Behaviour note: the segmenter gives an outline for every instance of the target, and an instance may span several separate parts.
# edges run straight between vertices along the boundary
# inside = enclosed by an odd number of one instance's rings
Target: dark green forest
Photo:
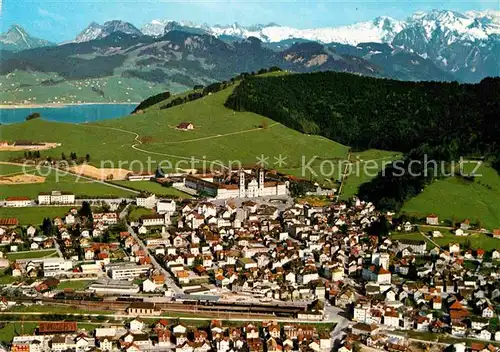
[[[226,106],[239,111],[251,111],[266,116],[304,133],[318,134],[352,147],[355,151],[373,148],[405,152],[404,160],[399,161],[399,169],[392,165],[382,174],[362,186],[359,191],[359,197],[372,201],[381,209],[399,209],[405,201],[419,194],[423,188],[437,177],[446,177],[433,171],[431,166],[422,166],[420,176],[404,175],[394,172],[411,164],[411,160],[424,160],[424,155],[429,160],[449,161],[464,157],[473,156],[491,160],[494,167],[500,172],[499,134],[500,128],[500,78],[487,78],[477,84],[466,84],[435,82],[407,82],[367,77],[344,73],[320,72],[304,74],[295,74],[277,77],[248,77],[243,80],[226,102]]]
[[[360,76],[352,74],[331,72],[304,73],[274,77],[249,77],[240,84],[226,102],[226,106],[239,111],[250,111],[264,115],[304,133],[319,134],[357,149],[374,148],[407,152],[421,146],[434,150],[444,158],[453,158],[459,155],[475,153],[489,154],[498,149],[500,120],[500,78],[488,78],[477,84],[466,84],[435,82],[409,82]]]

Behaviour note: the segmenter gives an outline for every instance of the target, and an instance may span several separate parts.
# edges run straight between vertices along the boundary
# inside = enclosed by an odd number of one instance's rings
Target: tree
[[[66,160],[66,156],[64,152],[61,153],[61,158],[62,160]]]
[[[36,112],[30,114],[26,117],[26,121],[27,121],[40,118],[41,117],[40,113]]]
[[[90,154],[86,154],[85,159],[87,163],[90,161]]]
[[[44,218],[42,224],[42,230],[45,236],[50,236],[52,233],[53,228],[53,224],[50,218]]]
[[[89,202],[85,201],[82,204],[82,205],[78,212],[80,216],[91,218],[92,216],[92,210],[90,205]]]

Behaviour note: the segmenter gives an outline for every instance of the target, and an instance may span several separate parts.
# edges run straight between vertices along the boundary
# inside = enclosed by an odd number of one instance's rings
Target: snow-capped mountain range
[[[257,38],[268,47],[278,51],[286,50],[295,42],[311,41],[319,43],[329,50],[350,55],[374,62],[382,57],[387,62],[396,62],[396,56],[401,59],[400,53],[417,56],[425,60],[429,60],[440,70],[460,81],[467,82],[476,82],[487,76],[500,76],[500,11],[495,10],[460,12],[444,10],[415,13],[404,21],[384,16],[378,17],[371,21],[361,22],[346,26],[304,29],[300,29],[279,25],[274,23],[243,26],[237,23],[229,25],[211,25],[169,20],[154,20],[139,29],[130,23],[118,20],[110,21],[100,24],[93,22],[76,37],[73,43],[84,43],[105,38],[114,33],[125,33],[139,38],[154,37],[154,41],[161,41],[164,36],[174,31],[196,36],[207,35],[215,37],[231,45],[251,37]],[[0,48],[12,51],[18,51],[36,47],[54,45],[46,41],[31,37],[20,26],[13,26],[7,33],[0,35]],[[382,45],[384,49],[366,52],[366,43],[371,44]]]
[[[449,11],[443,11],[419,12],[405,20],[397,20],[388,16],[377,17],[373,21],[361,22],[346,26],[304,29],[299,29],[275,24],[257,25],[248,27],[242,26],[237,23],[225,26],[220,25],[210,26],[206,24],[195,24],[191,22],[179,22],[168,20],[153,20],[142,28],[142,32],[147,35],[158,36],[165,34],[165,29],[169,24],[176,23],[185,27],[200,29],[211,35],[218,37],[225,36],[240,38],[256,37],[264,42],[278,42],[290,39],[302,39],[324,43],[339,43],[353,45],[364,42],[390,43],[398,33],[407,28],[420,27],[425,30],[426,36],[429,40],[435,31],[453,34],[454,39],[469,40],[483,40],[492,35],[500,35],[500,11],[471,11],[464,13]]]

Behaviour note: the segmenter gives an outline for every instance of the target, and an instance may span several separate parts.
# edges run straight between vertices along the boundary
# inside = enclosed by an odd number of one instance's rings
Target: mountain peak
[[[53,45],[49,41],[42,39],[37,38],[30,36],[24,28],[17,24],[13,24],[6,33],[0,35],[0,48],[12,51],[19,51],[44,46],[48,46]]]
[[[93,21],[77,36],[74,42],[84,42],[103,38],[113,33],[118,32],[122,32],[126,34],[137,35],[142,35],[142,32],[134,26],[131,23],[119,20],[110,20],[101,25]]]

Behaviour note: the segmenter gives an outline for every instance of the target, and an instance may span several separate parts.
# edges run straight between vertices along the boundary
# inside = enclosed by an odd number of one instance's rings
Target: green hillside
[[[420,217],[424,217],[430,213],[436,213],[442,220],[448,219],[454,222],[460,222],[468,218],[472,223],[479,224],[487,229],[491,231],[495,228],[500,228],[500,175],[488,165],[481,165],[476,172],[478,174],[473,181],[469,181],[461,177],[453,177],[437,180],[427,186],[423,192],[414,198],[405,203],[402,209],[403,212]]]
[[[91,159],[90,163],[98,167],[104,162],[105,167],[117,167],[120,160],[122,168],[140,170],[140,162],[145,163],[150,160],[151,170],[155,169],[160,160],[165,171],[175,167],[176,163],[182,160],[178,168],[203,167],[203,161],[226,165],[233,161],[235,166],[237,160],[242,164],[256,164],[264,156],[267,168],[287,169],[300,176],[302,163],[315,158],[311,165],[314,170],[324,160],[344,160],[347,156],[348,147],[319,136],[312,136],[296,131],[255,113],[234,111],[223,106],[232,91],[233,87],[224,90],[191,102],[161,110],[156,106],[152,106],[143,113],[97,123],[85,124],[71,124],[50,122],[39,119],[17,124],[0,126],[0,134],[4,140],[13,141],[19,139],[62,143],[60,147],[41,152],[42,157],[50,156],[58,159],[63,152],[67,155],[74,151],[79,157],[90,153]],[[196,128],[191,131],[181,131],[174,128],[181,122],[191,122]],[[0,152],[0,158],[5,161],[23,155],[19,152]],[[192,156],[196,161],[191,164]],[[278,164],[280,156],[283,162]]]

